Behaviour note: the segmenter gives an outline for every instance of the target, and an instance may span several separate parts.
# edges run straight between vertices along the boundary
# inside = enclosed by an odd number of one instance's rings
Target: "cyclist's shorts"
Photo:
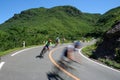
[[[50,47],[47,45],[44,46],[48,49]]]

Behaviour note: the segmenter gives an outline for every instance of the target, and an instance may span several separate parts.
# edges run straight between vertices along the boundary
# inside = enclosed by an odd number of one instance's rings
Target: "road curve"
[[[82,64],[73,63],[72,66],[77,70],[75,71],[70,71],[69,69],[70,74],[71,73],[81,80],[120,80],[120,71],[113,69],[110,68],[100,64],[91,60],[87,58],[81,54],[79,54],[75,56],[79,56],[80,60],[80,63]],[[58,55],[58,50],[56,50],[53,55],[54,60],[58,60],[56,57],[56,53],[58,57],[59,55],[60,57],[60,52]],[[94,42],[89,42],[91,43],[82,43],[83,48],[84,46],[92,44]],[[59,51],[61,52],[60,49]],[[68,80],[67,78],[66,80]]]
[[[37,48],[32,48],[25,51],[21,52],[18,54],[14,56],[8,55],[4,57],[3,57],[1,62],[5,62],[5,63],[1,69],[0,72],[0,80],[48,80],[48,73],[52,72],[53,70],[53,64],[49,59],[48,55],[49,53],[47,52],[44,59],[35,58],[39,53],[41,51],[42,47],[35,47]],[[81,64],[74,63],[71,65],[75,68],[74,72],[73,70],[70,70],[68,71],[77,77],[81,80],[120,80],[120,72],[117,72],[108,68],[101,66],[89,60],[82,56],[80,56],[81,62]],[[53,59],[57,61],[60,57],[63,50],[63,48],[59,48],[58,46],[58,48],[52,55]],[[73,80],[75,79],[68,78],[65,73],[60,74],[66,79],[64,80]],[[87,44],[83,44],[83,46],[89,45]],[[65,46],[63,45],[62,45],[63,47]],[[63,74],[65,75],[62,75]]]

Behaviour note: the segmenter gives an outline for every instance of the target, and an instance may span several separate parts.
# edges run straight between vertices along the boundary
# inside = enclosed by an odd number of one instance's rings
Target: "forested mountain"
[[[120,6],[116,8],[114,8],[108,11],[100,17],[100,18],[97,22],[96,26],[97,26],[95,30],[97,30],[97,33],[102,34],[112,28],[111,27],[111,26],[116,23],[116,22],[120,20]]]
[[[97,20],[98,20],[101,15],[100,14],[96,14],[84,13],[77,9],[77,8],[70,6],[56,6],[58,7],[49,8],[49,9],[41,7],[42,8],[36,8],[23,11],[19,14],[16,14],[11,18],[4,23],[0,25],[0,45],[3,45],[0,47],[0,51],[6,50],[11,48],[18,47],[22,46],[22,41],[26,41],[26,45],[34,45],[43,43],[43,41],[48,39],[49,38],[53,39],[54,40],[58,35],[60,38],[64,37],[68,40],[72,40],[79,39],[89,33],[93,31],[94,29],[95,24]]]
[[[71,6],[55,6],[57,7],[49,8],[43,8],[45,7],[35,8],[23,11],[22,12],[18,14],[13,14],[15,15],[4,23],[0,25],[0,45],[3,45],[0,47],[0,51],[3,51],[11,48],[18,47],[22,46],[22,42],[25,41],[27,46],[30,45],[36,45],[44,43],[42,42],[50,38],[54,41],[54,40],[58,35],[60,38],[64,37],[68,40],[74,40],[79,39],[82,37],[87,37],[85,36],[92,37],[101,37],[107,30],[111,29],[111,26],[118,20],[120,20],[120,7],[115,8],[110,10],[104,14],[103,15],[99,14],[94,14],[86,13],[82,12],[76,8]]]

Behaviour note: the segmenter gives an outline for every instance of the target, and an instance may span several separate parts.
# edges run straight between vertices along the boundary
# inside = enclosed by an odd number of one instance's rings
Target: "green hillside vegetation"
[[[77,9],[77,8],[70,6],[58,6],[49,9],[41,7],[42,8],[36,8],[23,11],[19,14],[16,14],[11,18],[4,23],[0,25],[0,45],[3,45],[0,47],[0,51],[2,51],[17,47],[21,47],[22,46],[22,42],[25,41],[27,46],[32,45],[38,45],[44,43],[42,42],[50,38],[53,40],[58,36],[61,38],[64,37],[68,40],[74,40],[79,39],[87,34],[92,32],[94,29],[94,25],[101,15],[100,14],[96,14],[84,13]]]
[[[101,16],[99,20],[97,22],[96,26],[97,26],[95,30],[97,30],[97,33],[102,34],[111,28],[112,25],[119,20],[120,20],[120,7],[116,7],[118,8],[114,8],[110,10]]]

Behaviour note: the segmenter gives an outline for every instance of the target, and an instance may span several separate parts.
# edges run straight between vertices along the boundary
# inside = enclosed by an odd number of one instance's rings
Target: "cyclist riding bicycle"
[[[61,61],[68,62],[68,63],[75,62],[79,63],[80,61],[80,56],[79,56],[81,44],[78,40],[76,43],[75,41],[73,45],[68,45],[65,49],[61,57]]]
[[[59,43],[60,45],[60,38],[58,36],[55,41],[55,48]]]
[[[51,41],[52,43],[52,40],[50,38],[45,44],[45,45],[40,53],[40,55],[36,57],[38,57],[43,58],[45,53],[46,53],[46,51],[50,50],[50,45],[52,45]]]

